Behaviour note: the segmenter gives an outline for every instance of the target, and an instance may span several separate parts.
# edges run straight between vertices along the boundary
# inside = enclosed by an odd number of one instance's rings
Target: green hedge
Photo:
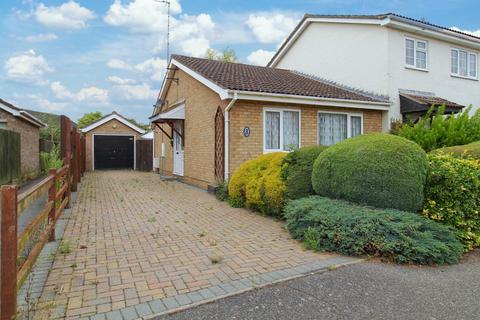
[[[266,214],[280,217],[285,203],[285,183],[280,177],[284,158],[286,153],[280,152],[261,155],[243,163],[233,174],[229,182],[228,189],[229,201],[232,206],[238,207],[245,206],[250,209],[261,212]]]
[[[471,107],[464,109],[459,115],[445,115],[445,106],[441,106],[434,112],[436,107],[432,107],[426,116],[422,118],[414,124],[410,123],[403,124],[397,131],[398,135],[404,137],[417,143],[427,152],[439,148],[466,144],[480,140],[480,109],[472,116],[469,115]]]
[[[292,201],[285,207],[286,226],[294,238],[303,240],[305,245],[309,249],[325,251],[332,251],[352,255],[369,255],[378,256],[399,263],[434,264],[449,264],[458,262],[463,248],[450,227],[435,222],[425,218],[418,214],[389,209],[381,210],[353,205],[340,200],[336,200],[315,196]]]
[[[314,164],[312,175],[312,184],[315,191],[318,195],[347,200],[355,203],[369,205],[380,208],[391,208],[400,210],[416,212],[422,208],[424,198],[423,193],[427,169],[427,157],[424,151],[416,144],[406,139],[394,135],[377,133],[360,136],[345,140],[329,148],[320,154]]]
[[[429,157],[429,170],[425,190],[426,201],[423,210],[424,215],[434,220],[453,226],[459,231],[458,236],[464,245],[466,251],[480,246],[480,161],[473,159],[462,159],[456,158],[451,155],[441,154],[431,154]]]
[[[455,157],[466,158],[474,158],[480,160],[480,141],[478,141],[469,144],[449,147],[442,148],[432,151],[432,153],[436,154],[440,153],[447,154],[451,154]]]
[[[311,146],[307,147],[301,148],[289,153],[285,158],[282,173],[282,178],[286,184],[286,190],[285,194],[288,199],[296,199],[315,194],[312,185],[312,174],[313,164],[319,154],[327,148],[326,146]]]

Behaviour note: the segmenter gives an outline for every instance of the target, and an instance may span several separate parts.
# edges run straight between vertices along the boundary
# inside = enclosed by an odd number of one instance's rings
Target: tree
[[[97,121],[103,117],[102,113],[98,111],[96,111],[94,112],[86,113],[79,119],[77,124],[80,129],[85,127],[94,122]]]
[[[237,62],[237,57],[235,52],[234,49],[227,47],[221,52],[219,52],[212,48],[209,48],[206,52],[205,56],[207,59],[220,61],[229,62]]]
[[[132,118],[128,118],[130,119],[126,119],[138,127],[146,131],[147,132],[151,130],[150,125],[148,124],[142,124],[138,122],[134,119]]]

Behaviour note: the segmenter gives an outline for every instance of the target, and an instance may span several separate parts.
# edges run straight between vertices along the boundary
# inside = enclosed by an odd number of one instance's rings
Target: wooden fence
[[[39,151],[42,152],[47,152],[47,153],[51,152],[55,144],[53,141],[43,139],[39,139]]]
[[[1,280],[0,303],[0,319],[15,319],[16,313],[17,291],[22,285],[47,241],[55,241],[55,223],[62,214],[65,208],[71,208],[71,192],[75,190],[84,172],[82,160],[84,156],[84,144],[73,123],[66,117],[62,116],[63,122],[61,143],[63,155],[63,167],[56,169],[51,169],[46,177],[34,185],[20,192],[17,185],[5,185],[1,187],[0,200],[1,204],[0,265]],[[18,232],[18,216],[33,203],[48,193],[46,202],[20,234]]]
[[[20,150],[21,146],[20,139],[20,134],[12,131],[0,129],[0,185],[6,183],[10,183],[12,180],[20,178],[21,172],[21,159]]]
[[[153,140],[147,139],[143,140],[136,140],[136,169],[140,171],[152,172],[153,168]]]

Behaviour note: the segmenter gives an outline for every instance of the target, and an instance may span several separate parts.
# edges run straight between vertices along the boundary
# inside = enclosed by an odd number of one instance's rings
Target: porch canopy
[[[400,110],[404,121],[409,120],[416,122],[421,117],[425,116],[432,106],[439,107],[445,104],[445,113],[448,114],[461,112],[461,110],[465,107],[449,100],[432,95],[424,95],[404,93],[400,93]]]
[[[176,132],[182,139],[182,145],[184,141],[184,132],[183,128],[185,117],[185,101],[183,100],[174,104],[169,108],[163,112],[157,114],[149,118],[151,123],[156,125],[170,140],[173,145],[173,132]],[[165,131],[159,124],[166,124],[170,126],[171,130],[170,134]],[[182,129],[178,131],[174,124],[180,122]]]

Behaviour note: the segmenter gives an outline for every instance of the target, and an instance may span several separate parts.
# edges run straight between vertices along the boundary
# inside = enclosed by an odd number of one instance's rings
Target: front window
[[[299,147],[300,143],[300,112],[295,110],[266,110],[264,117],[264,151],[290,151]]]
[[[456,49],[451,49],[451,71],[452,75],[477,79],[477,53],[468,52],[464,50]]]
[[[407,38],[405,41],[405,63],[407,66],[425,70],[427,69],[427,65],[428,45],[426,41],[419,40],[415,39]]]
[[[332,145],[348,138],[362,134],[363,130],[363,118],[360,114],[328,113],[319,112],[318,115],[318,144],[328,146]]]

